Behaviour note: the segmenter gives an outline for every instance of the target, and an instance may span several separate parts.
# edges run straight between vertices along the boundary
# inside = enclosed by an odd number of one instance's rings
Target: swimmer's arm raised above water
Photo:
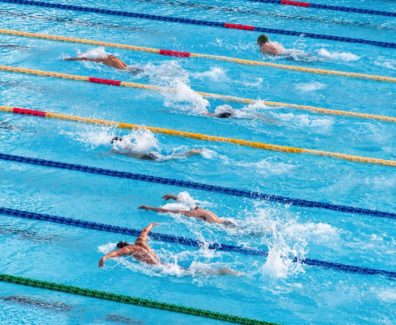
[[[167,200],[177,200],[177,196],[172,194],[165,194],[162,198],[162,199]]]

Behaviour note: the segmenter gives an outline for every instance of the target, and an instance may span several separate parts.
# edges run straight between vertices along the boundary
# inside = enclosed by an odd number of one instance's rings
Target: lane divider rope
[[[70,10],[82,12],[87,12],[117,16],[138,18],[158,21],[179,23],[195,25],[201,25],[215,27],[235,29],[249,31],[254,31],[292,36],[302,36],[315,39],[322,39],[343,42],[363,44],[389,48],[396,48],[396,43],[370,40],[339,36],[296,31],[253,26],[234,23],[207,21],[187,18],[163,16],[139,13],[127,11],[121,11],[99,8],[52,3],[38,1],[22,0],[0,0],[0,2],[36,6],[46,8],[53,8],[63,10]]]
[[[396,219],[396,213],[392,212],[387,212],[350,206],[299,199],[283,196],[233,188],[182,180],[161,177],[108,169],[77,164],[67,163],[30,157],[7,154],[0,152],[0,160],[15,162],[20,163],[75,171],[112,177],[160,184],[204,191],[239,197],[254,199],[307,208],[314,208],[335,211],[342,213],[348,213],[371,216],[382,218]]]
[[[319,4],[315,3],[298,1],[284,0],[250,0],[248,1],[255,2],[286,5],[293,6],[308,8],[322,9],[327,10],[358,13],[362,14],[377,15],[392,17],[396,17],[396,12],[383,11],[377,10],[366,9],[351,7],[339,6],[323,4]]]
[[[134,51],[147,52],[145,53],[157,54],[182,58],[199,58],[236,63],[245,65],[260,66],[293,71],[325,75],[331,75],[368,80],[396,83],[396,77],[393,77],[343,71],[296,66],[276,63],[243,59],[225,56],[214,55],[181,51],[162,49],[153,48],[109,42],[100,41],[62,36],[25,32],[16,30],[0,29],[0,34],[48,40],[92,45],[117,48]]]
[[[81,220],[25,211],[0,207],[0,214],[18,218],[49,222],[76,227],[126,235],[137,237],[141,231],[135,229],[129,229],[129,228],[98,223]],[[151,233],[149,238],[159,241],[178,244],[195,247],[202,247],[206,246],[208,249],[221,251],[234,252],[249,256],[257,256],[268,257],[268,250],[249,248],[227,244],[213,243],[206,243],[189,238],[159,233]],[[368,275],[380,275],[392,278],[396,278],[396,272],[350,265],[307,258],[301,259],[293,258],[293,262],[330,269],[344,272]]]
[[[396,123],[396,117],[387,116],[381,115],[339,110],[325,108],[312,106],[280,102],[260,100],[256,100],[252,99],[206,92],[198,91],[194,92],[204,97],[226,101],[248,104],[254,104],[259,102],[271,107],[286,108],[307,111],[320,114],[332,115],[357,118],[368,119]],[[159,92],[175,92],[175,88],[164,87],[155,85],[138,83],[92,77],[47,71],[32,69],[0,65],[0,71],[19,73],[41,76],[58,78],[85,82],[98,83],[104,85],[119,86],[131,88],[141,89]]]
[[[140,129],[144,128],[153,132],[163,134],[204,141],[228,143],[264,150],[298,154],[306,154],[339,159],[360,163],[376,164],[385,166],[396,167],[396,161],[345,154],[341,153],[310,149],[286,146],[246,140],[234,138],[223,137],[185,131],[150,126],[146,126],[123,122],[118,122],[94,118],[88,118],[84,117],[52,112],[48,112],[23,108],[4,106],[0,106],[0,112],[4,112],[23,115],[27,115],[39,117],[44,117],[61,120],[116,127],[124,129]]]
[[[231,323],[251,325],[277,325],[274,323],[247,318],[200,309],[162,302],[141,298],[95,290],[51,282],[4,274],[0,274],[0,281],[3,282],[31,287],[44,289],[92,298],[117,302],[120,303],[134,305],[141,307],[168,311],[183,314],[191,315],[203,318],[213,319]]]

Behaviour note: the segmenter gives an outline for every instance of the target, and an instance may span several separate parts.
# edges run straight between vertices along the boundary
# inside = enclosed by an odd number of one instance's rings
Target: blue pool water
[[[213,251],[154,241],[150,245],[169,266],[159,272],[129,259],[108,262],[103,270],[97,267],[98,259],[120,240],[134,241],[133,237],[0,216],[1,273],[16,275],[112,292],[287,324],[313,323],[318,324],[395,324],[396,284],[386,277],[354,274],[291,263],[292,258],[309,258],[392,271],[396,270],[396,236],[394,220],[289,206],[195,190],[187,190],[204,207],[244,225],[241,230],[229,230],[176,216],[156,214],[136,209],[141,205],[163,206],[162,194],[187,191],[182,188],[0,161],[0,206],[140,229],[154,220],[160,223],[156,231],[205,241],[226,243],[269,250],[268,258]],[[62,61],[66,57],[86,53],[96,55],[104,50],[94,46],[0,35],[1,64],[42,70],[176,87],[177,94],[156,93],[132,88],[112,87],[59,79],[0,72],[1,105],[30,108],[284,145],[396,160],[396,127],[394,123],[318,114],[284,108],[245,105],[201,98],[193,90],[257,99],[300,104],[396,117],[395,84],[324,75],[318,75],[193,58],[178,59],[111,48],[105,50],[120,57],[129,64],[142,66],[146,72],[137,76],[99,64]],[[271,152],[240,146],[81,124],[1,113],[0,122],[14,127],[0,129],[0,152],[264,192],[297,198],[392,212],[396,211],[396,173],[394,167],[364,164],[308,155]],[[396,77],[395,50],[372,46],[278,35],[269,36],[289,48],[310,54],[306,60],[265,57],[258,53],[255,42],[258,33],[0,3],[0,28],[84,38],[160,48],[228,56],[310,67],[375,74]],[[384,17],[297,8],[243,1],[142,0],[120,1],[54,1],[58,3],[98,7],[170,16],[219,21],[392,42],[396,42],[396,19]],[[195,321],[209,325],[216,321],[0,283],[0,323],[102,324],[109,323],[150,324],[189,324]],[[157,162],[144,161],[112,153],[110,139],[116,136],[128,136],[140,149],[152,146],[164,156],[174,158]],[[331,4],[381,10],[396,11],[393,1],[339,1]],[[201,114],[226,104],[244,113],[243,118],[225,120],[206,117]],[[244,274],[238,277],[201,275],[206,269],[228,266]],[[204,154],[187,158],[177,158],[177,153],[200,148]],[[177,264],[195,269],[195,274],[179,271]],[[260,113],[267,119],[255,119]]]

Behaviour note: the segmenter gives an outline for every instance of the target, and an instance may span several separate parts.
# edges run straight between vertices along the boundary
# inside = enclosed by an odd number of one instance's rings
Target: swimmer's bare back
[[[104,265],[105,260],[118,257],[125,256],[131,256],[136,259],[144,263],[151,265],[160,265],[161,261],[150,247],[147,242],[149,234],[153,227],[157,226],[157,223],[151,223],[146,227],[142,230],[139,236],[136,240],[134,244],[128,245],[115,251],[113,251],[107,254],[100,259],[98,266],[101,267]]]
[[[87,61],[91,62],[102,63],[108,66],[112,67],[116,69],[123,70],[127,69],[127,64],[120,59],[113,55],[108,55],[107,57],[103,58],[89,58],[85,57],[69,58],[65,58],[66,61]]]
[[[189,211],[183,210],[173,210],[161,208],[158,208],[144,205],[139,207],[139,209],[143,209],[148,211],[152,211],[160,213],[164,213],[181,214],[187,217],[190,217],[210,223],[217,224],[228,224],[228,221],[218,217],[217,215],[210,211],[202,209],[198,207],[194,209]]]

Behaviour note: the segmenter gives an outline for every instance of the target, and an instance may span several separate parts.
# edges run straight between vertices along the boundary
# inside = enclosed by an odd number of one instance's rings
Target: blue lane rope
[[[396,219],[396,213],[361,208],[349,206],[305,200],[270,194],[252,191],[242,190],[232,188],[187,181],[140,174],[100,168],[48,160],[0,153],[0,160],[12,161],[22,163],[78,171],[88,173],[135,180],[147,182],[188,188],[217,193],[266,201],[308,208],[316,208],[330,210],[345,213],[352,213],[377,217],[384,218]]]
[[[0,207],[0,214],[26,219],[50,222],[60,224],[106,232],[128,235],[138,237],[140,230],[116,226],[63,217],[20,210]],[[380,275],[392,278],[396,278],[396,272],[384,270],[350,265],[307,258],[301,259],[294,258],[293,262],[351,273],[356,273],[366,275]],[[232,245],[216,243],[209,243],[208,248],[212,250],[217,250],[231,252],[235,252],[249,256],[258,256],[267,257],[268,250],[248,248]],[[195,247],[202,247],[205,243],[189,238],[159,233],[151,233],[150,238],[159,241],[178,244]]]
[[[174,22],[188,24],[227,28],[228,23],[193,19],[145,14],[133,12],[121,11],[99,8],[87,7],[43,2],[39,1],[21,0],[0,0],[0,2],[35,6],[60,9],[63,10],[70,10],[84,12],[89,12],[116,16],[140,18],[159,21]],[[302,36],[310,38],[331,40],[343,42],[355,43],[371,45],[389,48],[396,48],[396,43],[369,40],[346,37],[311,33],[286,30],[261,27],[246,26],[252,28],[247,29],[243,28],[235,28],[240,29],[255,31],[293,36]],[[246,25],[238,25],[241,26],[245,26]]]
[[[309,8],[311,8],[329,10],[347,12],[362,13],[360,14],[378,15],[392,17],[396,17],[396,12],[381,11],[379,10],[364,9],[352,7],[339,6],[323,4],[319,4],[308,2],[309,4]],[[282,4],[280,0],[250,0],[248,1],[255,2],[265,3],[276,4]]]

